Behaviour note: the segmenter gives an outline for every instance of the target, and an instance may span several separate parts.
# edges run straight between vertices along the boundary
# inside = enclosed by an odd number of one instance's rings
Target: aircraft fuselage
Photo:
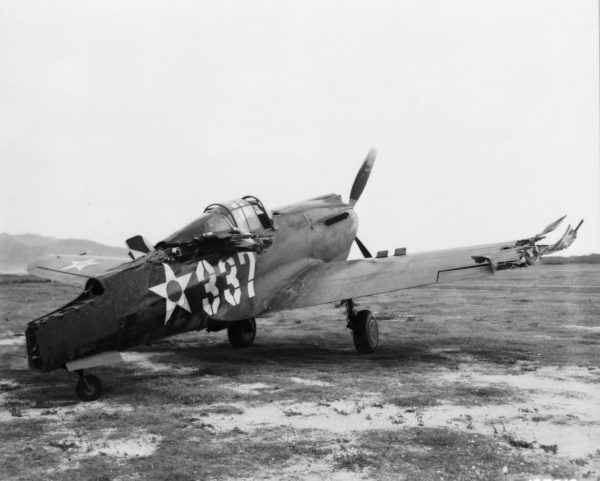
[[[358,228],[358,219],[350,205],[342,202],[340,196],[331,195],[277,209],[273,213],[274,232],[271,246],[265,251],[241,250],[218,251],[183,261],[175,261],[159,250],[120,266],[88,282],[85,292],[69,304],[30,323],[26,332],[30,365],[35,370],[48,371],[62,367],[70,361],[108,351],[119,351],[160,338],[187,331],[200,329],[219,330],[234,322],[259,316],[274,309],[275,298],[288,281],[311,265],[346,259]]]

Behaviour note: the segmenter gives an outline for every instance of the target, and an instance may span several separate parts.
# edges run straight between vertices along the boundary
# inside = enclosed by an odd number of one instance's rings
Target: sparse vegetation
[[[42,375],[29,372],[24,358],[23,331],[28,321],[63,304],[77,294],[77,289],[50,283],[0,281],[0,339],[16,340],[0,347],[0,478],[20,481],[43,477],[49,480],[76,479],[88,480],[142,479],[151,481],[244,478],[300,479],[310,475],[324,479],[348,473],[368,479],[396,479],[399,472],[409,479],[453,479],[476,480],[503,479],[502,468],[508,466],[508,479],[529,479],[543,474],[557,478],[591,478],[600,476],[600,451],[571,457],[561,449],[562,439],[541,439],[516,431],[520,423],[530,431],[543,426],[574,426],[594,430],[580,419],[554,415],[531,404],[533,386],[510,382],[521,375],[543,381],[551,366],[566,370],[561,377],[585,389],[587,378],[571,377],[569,369],[579,366],[578,376],[600,376],[599,330],[600,293],[590,287],[600,284],[600,271],[592,266],[544,266],[459,285],[445,285],[358,300],[361,305],[383,313],[380,319],[380,349],[369,357],[355,354],[342,309],[328,306],[272,315],[258,321],[259,331],[255,347],[241,351],[231,349],[223,333],[191,333],[138,348],[143,362],[94,370],[108,387],[102,402],[82,405],[73,397],[74,376],[60,371]],[[151,456],[99,454],[86,442],[100,440],[107,445],[135,438],[153,448]],[[512,424],[491,423],[495,409],[512,410]],[[447,410],[451,413],[441,423],[435,419]],[[581,402],[581,392],[572,398]]]

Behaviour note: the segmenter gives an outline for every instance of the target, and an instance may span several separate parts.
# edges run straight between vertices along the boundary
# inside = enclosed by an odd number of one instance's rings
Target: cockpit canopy
[[[243,198],[209,205],[205,210],[202,216],[183,228],[163,240],[159,245],[185,244],[202,239],[213,234],[217,235],[246,233],[250,234],[259,233],[273,229],[272,217],[269,211],[265,208],[260,200],[253,196],[245,196]]]

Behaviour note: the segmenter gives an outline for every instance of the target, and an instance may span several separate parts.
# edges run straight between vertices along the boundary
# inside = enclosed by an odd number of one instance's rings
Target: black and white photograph
[[[600,2],[591,0],[401,0],[297,1],[243,0],[0,0],[0,480],[21,481],[325,481],[600,481]]]

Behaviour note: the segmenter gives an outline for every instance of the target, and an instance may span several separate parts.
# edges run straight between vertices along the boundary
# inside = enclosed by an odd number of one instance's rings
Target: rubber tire
[[[254,318],[250,318],[235,325],[227,328],[228,339],[234,348],[243,348],[251,346],[253,344],[256,334],[256,323]]]
[[[354,342],[356,350],[360,353],[373,353],[378,345],[378,327],[376,319],[369,310],[363,310],[358,313],[353,321],[353,325],[352,329]]]
[[[99,398],[102,392],[103,388],[102,384],[100,380],[97,376],[91,375],[86,375],[79,379],[76,385],[76,393],[80,400],[85,401],[93,401]]]

